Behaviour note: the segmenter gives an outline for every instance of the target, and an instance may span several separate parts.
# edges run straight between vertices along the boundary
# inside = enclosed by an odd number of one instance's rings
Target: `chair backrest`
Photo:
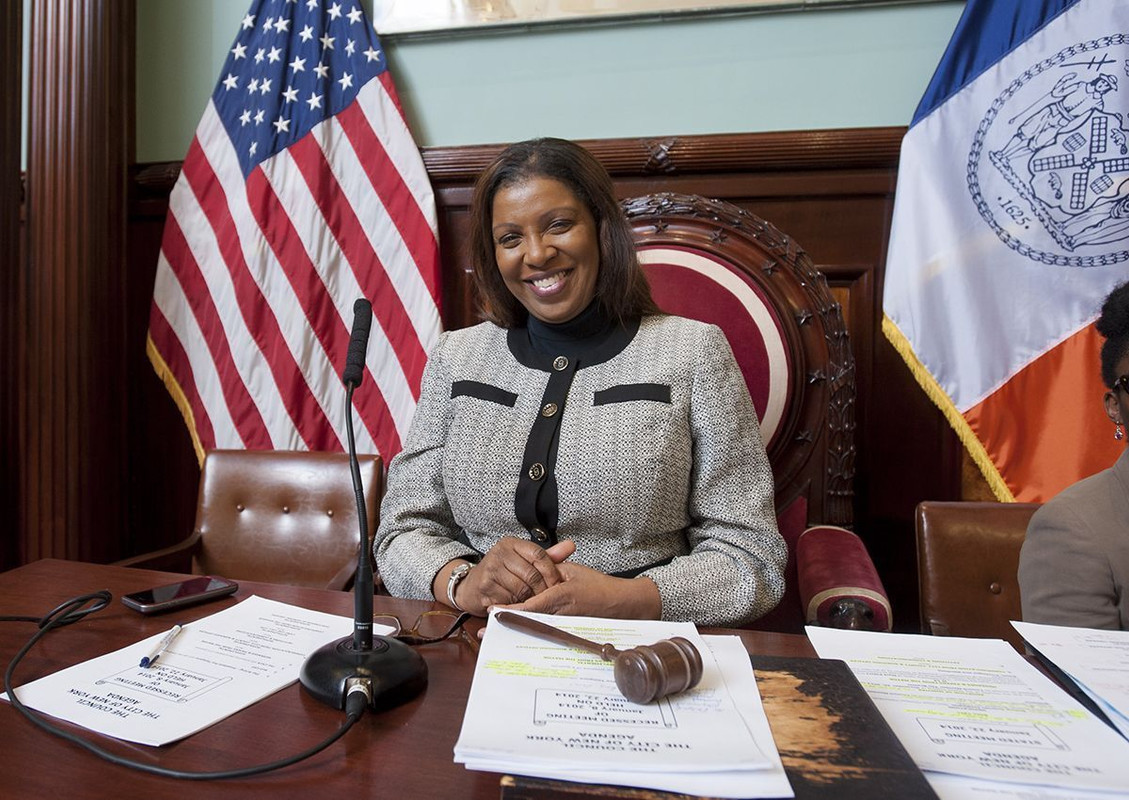
[[[926,501],[918,504],[916,511],[916,531],[921,623],[923,631],[934,634],[979,638],[1004,638],[1022,652],[1021,639],[1009,621],[1022,619],[1019,586],[1017,575],[1020,552],[1029,520],[1040,504],[1020,503]]]
[[[724,331],[745,378],[758,415],[774,477],[778,525],[789,550],[785,596],[775,610],[751,626],[762,630],[802,631],[807,611],[801,595],[796,545],[808,525],[851,526],[853,515],[855,371],[842,309],[806,252],[785,234],[753,214],[731,204],[694,195],[661,193],[623,200],[642,264],[658,306],[667,312],[715,324]],[[886,598],[879,579],[860,542],[865,561],[854,574],[870,576],[863,587],[851,586]],[[829,595],[842,596],[844,587],[831,580]]]
[[[217,450],[207,453],[200,478],[196,525],[201,541],[193,559],[192,572],[299,586],[341,589],[348,587],[354,575],[360,538],[356,504],[347,454],[288,451]],[[374,532],[382,488],[381,463],[377,455],[359,457],[370,534]]]
[[[805,252],[794,241],[767,222],[731,204],[690,195],[661,193],[623,201],[655,300],[664,311],[716,324],[724,330],[748,385],[759,418],[775,480],[777,511],[782,512],[800,498],[806,503],[806,520],[815,523],[850,526],[853,516],[855,367],[840,306]]]

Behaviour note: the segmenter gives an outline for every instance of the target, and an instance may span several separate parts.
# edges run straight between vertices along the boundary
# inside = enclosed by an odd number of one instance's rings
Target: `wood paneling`
[[[19,395],[20,561],[50,556],[101,561],[119,556],[125,539],[128,429],[124,388],[127,318],[126,230],[127,168],[132,158],[134,49],[134,6],[132,0],[34,0],[30,7],[27,239],[28,253],[18,291],[21,325],[21,360],[15,382]]]

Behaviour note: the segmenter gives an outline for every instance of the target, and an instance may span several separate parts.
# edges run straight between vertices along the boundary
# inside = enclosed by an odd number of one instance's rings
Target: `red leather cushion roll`
[[[856,599],[868,605],[874,614],[873,630],[890,630],[892,616],[888,597],[866,549],[859,537],[846,529],[834,526],[818,526],[806,529],[796,543],[796,558],[799,592],[807,623],[829,626],[831,609],[837,601],[846,598]]]

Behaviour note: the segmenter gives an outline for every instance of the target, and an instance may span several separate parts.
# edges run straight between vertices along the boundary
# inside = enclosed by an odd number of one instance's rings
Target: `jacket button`
[[[992,582],[989,587],[989,590],[992,594],[997,595],[1001,593],[1002,589],[1001,585],[997,582]]]
[[[543,406],[541,412],[542,416],[546,417],[550,417],[554,416],[558,412],[558,408],[557,404],[553,403],[548,403]]]
[[[557,371],[561,371],[567,368],[569,364],[568,359],[564,356],[559,356],[554,359],[553,364],[553,368]]]
[[[544,477],[545,471],[544,466],[540,463],[535,463],[528,469],[528,475],[532,480],[537,481]]]
[[[544,542],[548,540],[548,535],[546,531],[539,527],[535,527],[529,530],[534,539],[539,542]]]

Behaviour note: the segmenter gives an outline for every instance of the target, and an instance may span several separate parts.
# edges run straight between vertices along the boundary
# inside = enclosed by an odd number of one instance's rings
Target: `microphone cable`
[[[155,775],[185,780],[218,780],[248,777],[273,771],[299,762],[323,751],[342,737],[363,715],[368,705],[368,695],[360,688],[349,691],[345,704],[346,720],[338,730],[321,742],[295,755],[275,761],[248,767],[217,771],[199,772],[172,769],[130,759],[111,752],[86,739],[52,724],[20,701],[14,688],[13,675],[19,662],[45,635],[54,629],[80,621],[90,614],[105,608],[113,597],[106,589],[74,597],[62,603],[42,618],[30,616],[0,616],[0,622],[35,622],[39,629],[10,661],[4,675],[4,687],[11,705],[33,724],[48,733],[63,739],[111,763]]]

